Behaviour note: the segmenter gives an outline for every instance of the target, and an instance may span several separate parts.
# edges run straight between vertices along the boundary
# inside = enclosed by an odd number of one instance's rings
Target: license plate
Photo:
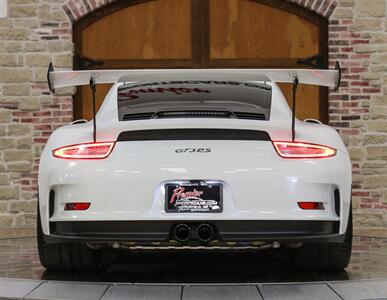
[[[165,211],[171,213],[219,213],[223,211],[222,197],[223,189],[222,184],[218,183],[196,182],[186,182],[182,183],[173,183],[165,185],[166,196],[165,203]]]

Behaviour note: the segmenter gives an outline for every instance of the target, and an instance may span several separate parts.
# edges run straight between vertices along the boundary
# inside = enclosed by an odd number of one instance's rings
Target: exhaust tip
[[[197,227],[197,231],[196,231],[198,239],[202,242],[208,242],[213,239],[214,235],[214,229],[212,225],[204,223],[205,224],[201,224]]]
[[[191,238],[192,233],[191,229],[188,225],[184,224],[178,224],[174,229],[173,231],[173,235],[176,240],[181,243],[186,242]]]

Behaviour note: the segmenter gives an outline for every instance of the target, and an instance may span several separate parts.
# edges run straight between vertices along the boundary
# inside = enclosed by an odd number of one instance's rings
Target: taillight
[[[284,158],[300,158],[298,159],[307,158],[325,158],[335,156],[337,151],[333,148],[326,146],[314,144],[299,142],[273,141],[274,148],[279,155]]]
[[[116,142],[92,142],[88,143],[85,143],[61,147],[53,150],[53,155],[58,158],[69,159],[103,159],[108,157],[112,151],[112,150]]]

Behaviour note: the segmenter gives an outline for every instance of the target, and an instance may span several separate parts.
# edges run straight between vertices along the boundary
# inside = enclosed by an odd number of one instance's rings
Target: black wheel
[[[343,243],[339,244],[304,244],[300,247],[295,249],[289,249],[290,266],[297,269],[309,270],[322,269],[329,270],[336,270],[343,269],[348,266],[351,257],[352,247],[352,207],[350,211],[345,239]]]
[[[44,239],[41,224],[39,209],[38,207],[37,220],[37,237],[38,249],[40,261],[43,267],[50,270],[91,270],[97,268],[96,251],[82,244],[47,244]]]

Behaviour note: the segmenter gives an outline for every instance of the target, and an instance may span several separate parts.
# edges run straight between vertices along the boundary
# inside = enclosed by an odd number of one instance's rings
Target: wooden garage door
[[[282,0],[145,0],[117,1],[78,21],[74,26],[75,58],[74,64],[76,69],[153,68],[325,68],[327,64],[327,20],[307,10]],[[299,103],[297,115],[298,119],[315,118],[327,122],[327,89],[300,85],[298,96]],[[88,87],[78,88],[74,101],[74,118],[91,118],[91,96]],[[98,108],[101,103],[110,85],[97,86]],[[281,87],[289,100],[291,86],[283,83]]]

